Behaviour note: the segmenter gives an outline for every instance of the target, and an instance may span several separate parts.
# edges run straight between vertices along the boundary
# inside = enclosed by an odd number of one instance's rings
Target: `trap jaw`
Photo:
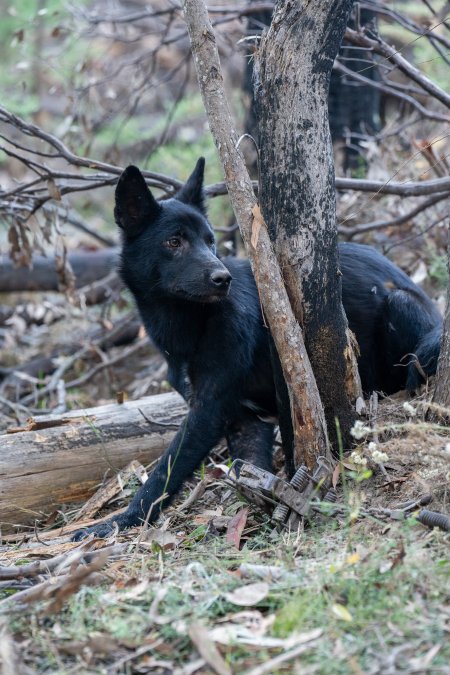
[[[271,520],[280,528],[297,529],[300,523],[320,501],[336,502],[336,491],[330,487],[333,468],[328,460],[322,456],[316,459],[316,464],[312,473],[305,465],[299,467],[290,482],[252,464],[239,459],[235,460],[231,466],[228,475],[234,483],[237,489],[250,501],[264,508],[273,507]]]

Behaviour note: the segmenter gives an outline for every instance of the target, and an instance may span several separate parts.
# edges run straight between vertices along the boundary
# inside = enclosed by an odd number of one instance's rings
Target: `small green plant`
[[[430,278],[434,281],[440,290],[444,290],[447,288],[448,278],[448,263],[446,255],[440,255],[436,253],[432,258],[429,267],[429,274]]]

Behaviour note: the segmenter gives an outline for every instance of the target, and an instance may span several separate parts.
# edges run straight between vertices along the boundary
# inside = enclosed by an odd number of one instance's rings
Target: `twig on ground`
[[[91,518],[106,504],[114,497],[123,491],[123,487],[128,483],[133,476],[137,476],[142,483],[145,483],[147,476],[145,469],[137,460],[132,460],[129,464],[116,475],[115,475],[97,490],[93,496],[80,508],[72,522],[79,521],[87,518]]]
[[[122,350],[120,354],[111,359],[107,359],[93,368],[87,373],[74,380],[71,381],[66,384],[66,389],[77,387],[83,385],[99,372],[124,360],[144,347],[148,346],[148,339],[145,337],[140,340],[126,349]]]
[[[271,659],[269,659],[264,663],[250,670],[246,671],[245,675],[263,675],[277,671],[279,666],[282,666],[286,661],[290,661],[296,658],[302,654],[312,649],[317,641],[323,633],[323,629],[316,629],[300,637],[300,644]]]
[[[54,612],[59,611],[63,602],[69,595],[73,595],[82,585],[96,585],[105,579],[105,577],[97,573],[106,563],[110,556],[109,550],[101,549],[88,565],[78,567],[74,572],[57,577],[52,577],[30,588],[19,592],[0,601],[0,607],[7,607],[18,604],[21,605],[39,601],[52,600],[47,611]]]

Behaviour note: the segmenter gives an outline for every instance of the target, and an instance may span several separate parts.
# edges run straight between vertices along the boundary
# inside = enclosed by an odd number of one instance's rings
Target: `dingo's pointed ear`
[[[143,176],[138,168],[134,166],[128,166],[121,175],[118,182],[115,193],[115,205],[114,214],[116,223],[123,231],[126,237],[133,238],[137,236],[149,225],[156,219],[160,212],[161,207],[155,199],[147,186]]]
[[[205,160],[202,156],[198,161],[194,170],[183,187],[179,190],[175,196],[176,199],[184,203],[189,204],[199,209],[204,215],[206,212],[204,201],[203,188],[204,174]]]

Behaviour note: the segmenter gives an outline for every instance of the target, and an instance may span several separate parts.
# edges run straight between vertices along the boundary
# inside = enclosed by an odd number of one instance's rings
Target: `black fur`
[[[271,338],[262,318],[258,294],[248,261],[231,258],[219,259],[216,254],[213,232],[206,216],[202,195],[204,160],[200,159],[188,182],[173,199],[158,203],[150,193],[138,168],[130,166],[124,171],[117,184],[115,218],[124,233],[121,266],[122,278],[133,294],[148,334],[167,360],[169,382],[189,403],[190,411],[181,428],[146,483],[137,493],[124,514],[114,520],[121,529],[138,524],[148,516],[151,522],[221,439],[226,437],[232,457],[240,457],[270,470],[274,424],[271,419],[278,415],[271,363]],[[414,388],[422,378],[411,354],[416,353],[425,374],[435,373],[441,329],[441,319],[432,302],[402,271],[370,247],[343,243],[340,247],[343,299],[350,326],[356,335],[361,352],[359,363],[363,387],[366,392],[377,390],[390,393],[405,387]],[[78,539],[92,530],[103,537],[112,529],[110,522],[75,534]],[[292,469],[292,458],[287,456],[287,465]]]
[[[430,298],[402,271],[373,248],[361,244],[341,243],[339,248],[342,277],[342,298],[349,325],[357,339],[360,350],[358,363],[363,389],[366,394],[376,391],[390,394],[405,388],[413,390],[423,383],[423,379],[416,365],[417,361],[427,376],[434,374],[436,370],[442,327],[442,318]]]

